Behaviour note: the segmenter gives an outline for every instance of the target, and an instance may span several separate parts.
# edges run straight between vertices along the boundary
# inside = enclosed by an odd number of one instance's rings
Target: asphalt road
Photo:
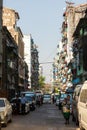
[[[1,130],[78,130],[80,129],[76,127],[74,123],[70,120],[70,124],[69,125],[65,125],[64,123],[64,119],[62,114],[60,110],[58,110],[58,108],[54,105],[56,104],[43,104],[40,108],[36,108],[36,110],[26,115],[19,115],[13,116],[13,120],[10,124],[9,122],[8,125],[6,128],[4,127],[3,126]]]

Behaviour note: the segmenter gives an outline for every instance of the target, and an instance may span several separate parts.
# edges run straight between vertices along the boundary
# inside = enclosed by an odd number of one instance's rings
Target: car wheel
[[[84,129],[81,124],[80,122],[79,124],[80,130],[84,130]]]
[[[9,122],[11,123],[12,121],[12,114],[11,114]]]
[[[1,121],[0,123],[0,130],[1,130]]]
[[[79,121],[77,117],[76,122],[76,126],[79,126]]]
[[[8,119],[7,115],[5,118],[4,126],[7,127]]]
[[[84,127],[83,129],[82,125],[80,120],[79,123],[80,130],[84,130]]]

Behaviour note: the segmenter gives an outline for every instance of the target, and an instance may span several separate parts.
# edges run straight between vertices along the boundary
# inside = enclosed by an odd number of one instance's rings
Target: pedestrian
[[[16,107],[16,113],[14,114],[19,114],[20,112],[20,100],[18,95],[16,95],[16,101],[15,99]]]
[[[43,103],[43,95],[41,95],[41,106]]]
[[[53,94],[52,99],[53,105],[55,101],[55,100],[54,96]]]
[[[21,112],[24,116],[25,112],[25,108],[26,102],[25,94],[22,94],[21,99]]]
[[[65,124],[69,124],[70,114],[70,95],[67,95],[67,98],[65,98],[62,105],[63,107],[63,115],[65,120]]]
[[[41,98],[39,94],[37,98],[37,104],[39,108],[41,104]]]

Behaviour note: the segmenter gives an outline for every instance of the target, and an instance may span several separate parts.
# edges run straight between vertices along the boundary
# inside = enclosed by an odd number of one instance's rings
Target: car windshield
[[[5,105],[4,100],[0,100],[0,107],[5,107]]]
[[[61,94],[61,97],[59,98],[66,98],[68,96],[65,94]]]
[[[26,93],[25,96],[29,96],[32,97],[36,95],[33,93]]]
[[[30,96],[26,96],[28,95],[25,96],[28,101],[32,101],[34,99]]]
[[[44,95],[44,98],[51,98],[51,95]]]

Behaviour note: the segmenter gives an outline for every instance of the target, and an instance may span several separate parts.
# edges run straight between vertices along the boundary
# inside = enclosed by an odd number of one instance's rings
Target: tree
[[[40,76],[39,79],[39,88],[44,88],[45,82],[45,77],[44,76]]]

